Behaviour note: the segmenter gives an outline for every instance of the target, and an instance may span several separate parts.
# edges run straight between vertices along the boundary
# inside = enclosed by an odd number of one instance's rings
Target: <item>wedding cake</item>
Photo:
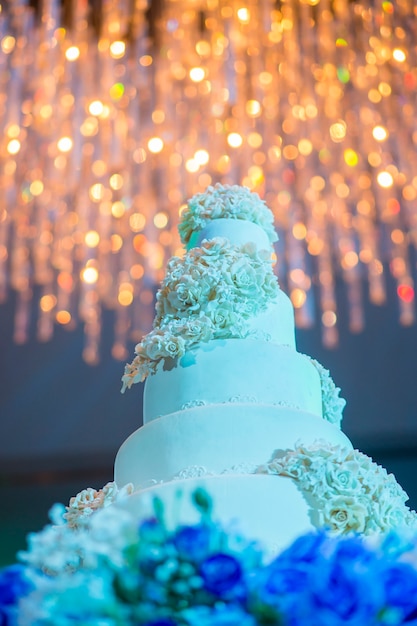
[[[279,287],[272,268],[272,244],[275,238],[271,213],[257,195],[242,187],[215,186],[189,200],[179,230],[188,249],[183,258],[170,259],[157,299],[154,327],[136,347],[136,355],[123,376],[123,389],[145,380],[144,423],[121,447],[115,462],[115,480],[99,490],[88,488],[73,497],[67,507],[56,503],[50,512],[51,524],[28,537],[28,550],[19,554],[20,563],[0,571],[0,623],[24,626],[50,626],[78,624],[117,626],[259,626],[269,624],[308,626],[389,625],[415,624],[417,613],[417,555],[416,514],[406,507],[407,496],[391,475],[355,449],[340,429],[344,401],[325,368],[296,350],[292,304]]]
[[[273,270],[273,244],[276,239],[272,213],[258,196],[244,187],[216,185],[191,198],[183,212],[179,232],[187,250],[184,256],[170,259],[157,299],[154,327],[136,347],[136,356],[123,375],[123,390],[145,380],[143,424],[120,448],[115,463],[115,483],[121,487],[132,482],[134,493],[122,504],[142,518],[151,514],[155,495],[166,504],[165,510],[172,523],[192,523],[195,510],[190,504],[192,492],[201,485],[213,496],[215,518],[226,524],[236,523],[245,535],[257,538],[272,549],[279,549],[307,530],[324,526],[337,533],[355,531],[367,534],[415,522],[415,514],[406,507],[407,496],[393,477],[354,448],[340,428],[344,403],[327,370],[316,361],[297,351],[294,333],[293,304],[281,290]]]

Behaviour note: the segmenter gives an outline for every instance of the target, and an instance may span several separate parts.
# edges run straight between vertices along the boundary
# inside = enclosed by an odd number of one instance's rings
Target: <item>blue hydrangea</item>
[[[26,568],[16,564],[0,570],[0,626],[10,626],[15,623],[14,618],[16,607],[19,599],[28,594],[31,590],[32,586],[27,579],[25,574]]]
[[[398,562],[394,563],[390,563],[381,571],[381,577],[384,588],[385,604],[390,607],[389,614],[395,614],[400,618],[401,622],[404,620],[408,623],[412,620],[417,620],[417,570],[408,563]]]
[[[237,587],[242,580],[242,567],[238,560],[230,554],[218,553],[209,557],[202,562],[200,567],[199,572],[203,579],[205,589],[216,596],[222,596]]]
[[[209,551],[211,534],[209,525],[204,524],[201,524],[193,526],[181,526],[176,532],[173,538],[173,542],[180,555],[188,558],[194,561],[198,561],[205,557]]]

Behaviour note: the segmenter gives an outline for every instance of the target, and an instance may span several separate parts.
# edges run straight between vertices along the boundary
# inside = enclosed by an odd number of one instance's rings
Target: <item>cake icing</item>
[[[212,494],[217,518],[227,524],[232,518],[241,522],[243,531],[262,540],[270,547],[282,547],[306,529],[324,526],[337,533],[357,532],[381,532],[399,523],[415,525],[415,514],[406,507],[406,493],[367,457],[357,452],[340,429],[345,402],[329,373],[320,363],[296,350],[293,305],[280,288],[272,267],[274,234],[272,214],[257,195],[241,187],[217,185],[191,199],[183,213],[179,231],[187,250],[182,258],[175,257],[168,263],[166,276],[157,295],[156,313],[153,330],[136,346],[134,360],[124,369],[123,390],[145,380],[143,424],[120,448],[115,464],[116,484],[132,483],[135,491],[123,505],[140,515],[150,514],[153,495],[174,506],[179,493],[190,495],[201,484]],[[191,514],[186,508],[180,512],[188,524]]]

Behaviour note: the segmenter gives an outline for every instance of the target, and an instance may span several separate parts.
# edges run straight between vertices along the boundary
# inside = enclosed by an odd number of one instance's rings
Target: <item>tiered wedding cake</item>
[[[312,527],[326,526],[340,534],[352,530],[367,533],[414,522],[415,516],[404,504],[407,497],[395,480],[363,454],[353,450],[349,439],[339,430],[344,402],[326,370],[319,363],[296,351],[292,304],[280,289],[272,268],[272,244],[276,237],[271,213],[259,196],[242,187],[217,185],[191,199],[181,218],[180,233],[188,250],[183,258],[172,258],[157,298],[155,326],[136,348],[136,357],[123,376],[124,389],[145,379],[143,426],[133,433],[121,447],[115,463],[115,480],[119,487],[132,482],[136,491],[124,504],[142,517],[151,513],[152,496],[158,495],[167,505],[165,509],[173,523],[193,521],[189,493],[202,484],[214,498],[214,516],[227,523],[235,520],[246,535],[257,538],[277,549]]]

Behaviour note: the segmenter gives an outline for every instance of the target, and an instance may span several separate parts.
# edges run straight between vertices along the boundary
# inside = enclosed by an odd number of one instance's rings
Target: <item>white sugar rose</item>
[[[207,342],[213,338],[213,325],[211,319],[205,315],[198,318],[191,318],[182,323],[181,329],[178,334],[183,337],[185,341],[189,340],[191,344],[196,344],[202,342]]]
[[[321,520],[322,524],[330,527],[330,530],[338,534],[342,534],[352,532],[365,532],[366,520],[368,514],[366,506],[356,498],[350,497],[339,496],[325,503],[324,507],[320,512]]]
[[[231,280],[240,293],[252,297],[256,297],[259,292],[260,294],[259,276],[247,259],[241,258],[232,264],[230,271]]]
[[[214,328],[214,331],[217,338],[226,337],[229,333],[229,329],[233,327],[238,321],[238,316],[231,305],[225,304],[221,306],[214,306],[213,309],[208,311],[209,316]]]
[[[200,249],[196,248],[196,252],[198,251],[199,257],[200,255],[204,262],[205,263],[209,264],[217,261],[221,256],[233,254],[229,240],[223,237],[215,237],[215,238],[208,240],[203,241]]]
[[[138,347],[141,351],[145,353],[148,358],[153,360],[157,360],[166,356],[166,351],[165,347],[166,339],[165,335],[162,331],[158,330],[152,331],[146,336],[143,341]],[[140,354],[138,350],[137,349],[137,354]]]
[[[336,463],[326,463],[325,479],[328,486],[331,487],[334,492],[342,495],[355,494],[361,492],[361,484],[359,480],[359,466],[353,461],[339,465],[334,464]]]
[[[176,358],[184,355],[185,351],[185,340],[181,337],[177,337],[173,336],[166,341],[165,348],[165,355],[163,356],[168,356],[172,358]]]
[[[274,298],[278,295],[279,289],[278,282],[276,277],[272,272],[266,274],[263,279],[262,288],[266,296],[270,298]]]
[[[182,281],[175,286],[174,290],[167,294],[167,301],[174,310],[180,311],[182,310],[195,311],[200,309],[201,293],[199,284],[189,279],[183,278]]]
[[[388,499],[378,503],[376,509],[376,518],[379,526],[384,531],[394,528],[400,528],[407,524],[408,510],[400,501],[391,501]]]

